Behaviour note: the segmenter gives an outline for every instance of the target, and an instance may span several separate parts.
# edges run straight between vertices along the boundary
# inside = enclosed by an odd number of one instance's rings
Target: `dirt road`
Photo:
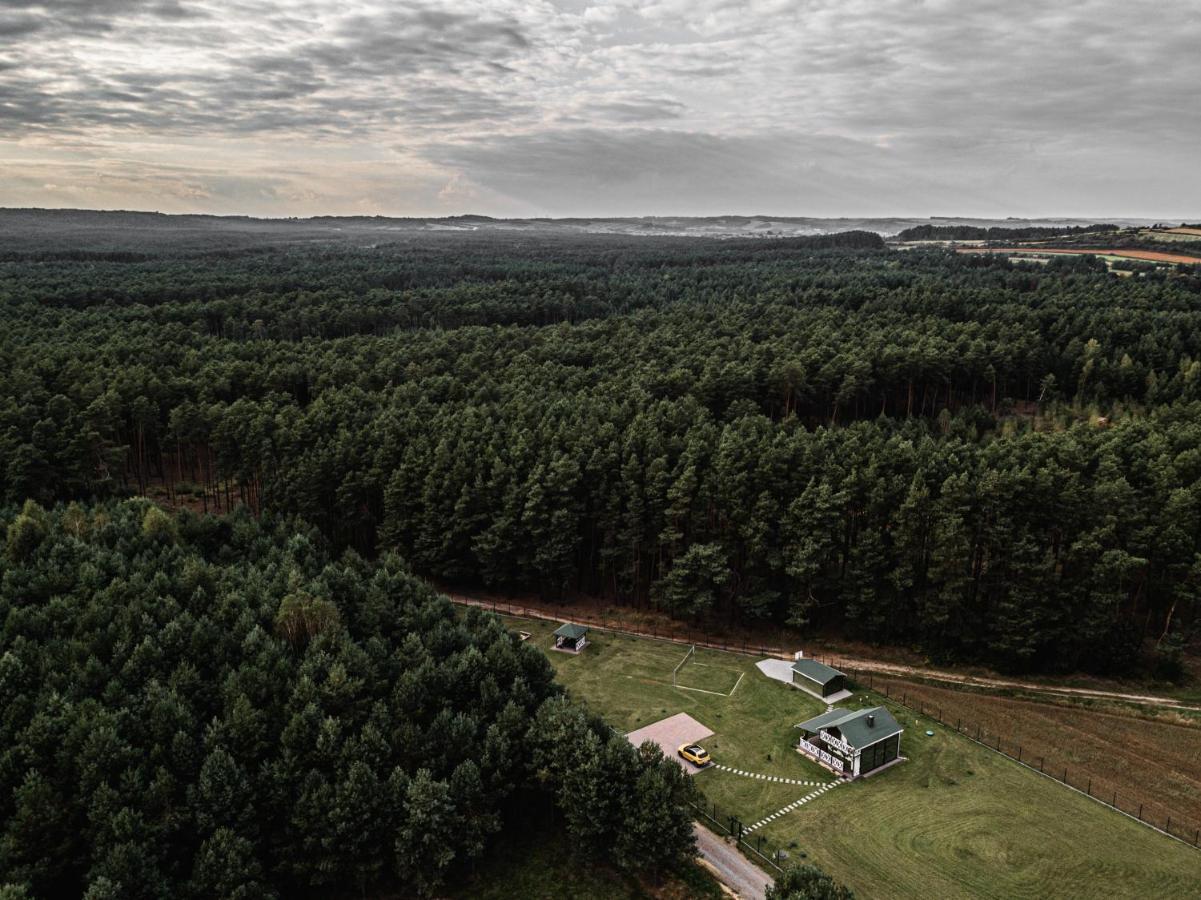
[[[1071,687],[1038,682],[969,675],[942,670],[879,661],[861,657],[820,655],[823,660],[838,668],[961,685],[997,689],[1018,689],[1029,693],[1053,696],[1075,696],[1132,703],[1166,709],[1201,711],[1201,706],[1179,702],[1174,698],[1101,689]],[[505,608],[497,611],[520,617],[562,622],[571,616],[568,610],[557,611],[552,614],[536,608],[514,604],[504,604]],[[446,592],[453,602],[493,610],[493,602],[457,593]],[[671,641],[672,637],[633,629],[610,629],[633,635]],[[729,649],[718,643],[709,643],[690,637],[674,642],[721,649]],[[585,616],[574,620],[600,628]],[[781,658],[792,658],[789,654],[780,653]]]
[[[694,829],[701,858],[709,865],[721,882],[745,900],[764,900],[766,888],[772,884],[772,879],[745,857],[737,848],[732,846],[703,826],[696,824]]]
[[[1173,698],[1096,689],[1053,685],[1041,683],[980,676],[963,675],[957,673],[851,657],[834,657],[830,663],[836,667],[888,675],[985,688],[1016,689],[1032,693],[1105,699],[1154,706],[1158,708],[1201,711],[1201,707],[1183,703]]]

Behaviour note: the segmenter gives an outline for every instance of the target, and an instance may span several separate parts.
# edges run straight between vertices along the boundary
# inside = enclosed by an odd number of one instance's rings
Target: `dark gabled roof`
[[[808,657],[804,657],[795,661],[791,669],[808,679],[824,686],[844,673]]]
[[[589,629],[585,626],[568,623],[561,626],[554,632],[555,636],[573,640],[577,640],[587,634]]]
[[[846,710],[836,708],[821,714],[797,725],[796,727],[809,732],[816,732],[830,724],[846,717],[848,713]]]
[[[885,707],[875,707],[855,711],[835,709],[801,723],[797,727],[807,732],[815,733],[824,729],[837,729],[846,742],[858,750],[904,731],[899,724]],[[868,725],[867,720],[868,715],[875,717],[872,725]]]

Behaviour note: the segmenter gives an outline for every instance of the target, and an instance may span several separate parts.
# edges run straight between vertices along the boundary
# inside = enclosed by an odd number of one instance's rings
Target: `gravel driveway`
[[[750,861],[735,847],[701,825],[695,823],[694,828],[700,856],[716,870],[722,882],[744,900],[765,900],[766,888],[772,884],[772,879]]]

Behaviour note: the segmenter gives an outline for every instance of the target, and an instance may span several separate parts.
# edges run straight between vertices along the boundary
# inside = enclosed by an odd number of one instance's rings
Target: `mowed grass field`
[[[994,898],[1201,897],[1201,853],[1163,836],[901,707],[889,706],[906,730],[901,747],[908,760],[872,777],[830,791],[759,829],[773,844],[788,846],[868,898],[990,897]],[[831,781],[831,775],[794,752],[795,724],[825,709],[818,700],[760,674],[751,657],[707,651],[698,661],[741,672],[742,680],[730,696],[672,687],[670,674],[688,648],[664,642],[592,631],[589,646],[578,657],[549,650],[554,623],[510,619],[544,649],[570,691],[624,732],[685,711],[716,733],[704,743],[716,762],[746,771],[803,780]],[[813,789],[746,777],[710,768],[695,777],[706,798],[750,824],[802,797]],[[852,705],[877,704],[882,698],[858,693]]]
[[[943,721],[961,720],[974,731],[978,726],[989,744],[1001,735],[1005,751],[1015,755],[1020,745],[1029,758],[1041,759],[1045,768],[1061,777],[1066,768],[1071,783],[1112,801],[1116,797],[1121,808],[1136,813],[1141,804],[1144,817],[1164,828],[1170,816],[1175,834],[1193,840],[1201,831],[1201,717],[1170,710],[1157,711],[1151,718],[1132,708],[1090,700],[1064,700],[1057,702],[939,686],[912,681],[880,678],[874,683],[895,696],[905,693],[909,705],[940,709]]]

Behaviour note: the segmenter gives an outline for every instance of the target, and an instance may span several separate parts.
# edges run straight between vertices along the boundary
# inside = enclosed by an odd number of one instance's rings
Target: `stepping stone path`
[[[816,787],[826,785],[827,782],[799,780],[762,774],[752,773],[715,763],[713,768],[745,777],[753,778],[770,782],[800,786],[807,786]]]
[[[780,817],[796,809],[842,783],[841,781],[835,781],[823,785],[816,790],[759,821],[745,828],[746,833],[753,832]]]

